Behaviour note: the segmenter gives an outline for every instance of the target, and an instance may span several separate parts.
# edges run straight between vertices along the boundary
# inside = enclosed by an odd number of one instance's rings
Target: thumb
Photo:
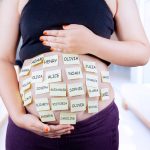
[[[32,119],[35,129],[36,128],[42,132],[44,131],[45,132],[49,132],[50,131],[50,127],[46,124],[42,123],[36,116],[33,116],[34,119]]]

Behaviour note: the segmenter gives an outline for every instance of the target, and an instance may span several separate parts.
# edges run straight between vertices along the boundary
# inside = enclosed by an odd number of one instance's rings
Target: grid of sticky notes
[[[37,112],[38,111],[41,121],[44,122],[56,121],[54,111],[60,111],[60,121],[59,119],[60,124],[76,124],[76,112],[86,111],[89,113],[97,113],[99,110],[99,106],[98,100],[93,99],[96,97],[99,97],[99,100],[106,101],[104,100],[109,100],[109,89],[105,88],[99,89],[99,80],[104,83],[110,83],[109,71],[102,71],[98,75],[97,65],[96,67],[96,62],[92,61],[83,60],[81,63],[79,55],[73,54],[62,54],[61,56],[56,54],[48,56],[44,56],[44,54],[36,56],[32,59],[31,63],[27,66],[23,66],[20,73],[20,78],[24,78],[20,87],[20,92],[24,105],[25,106],[30,105],[34,100]],[[62,57],[64,67],[64,71],[69,82],[67,84],[62,78],[62,70],[59,66],[59,62],[60,58],[58,57]],[[36,98],[38,97],[33,98],[32,89],[36,93],[34,94],[38,96],[42,94],[48,94],[49,97]],[[42,66],[40,69],[32,71],[31,69],[42,64]],[[74,98],[68,101],[68,97]],[[86,85],[86,90],[84,87],[84,82]],[[87,102],[86,99],[88,97],[90,98]],[[77,82],[71,82],[71,81],[75,80]],[[45,68],[49,68],[46,71]],[[83,98],[79,98],[80,95]]]

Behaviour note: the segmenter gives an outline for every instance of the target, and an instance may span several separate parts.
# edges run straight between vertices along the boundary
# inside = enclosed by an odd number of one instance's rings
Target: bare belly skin
[[[114,99],[114,93],[111,83],[102,83],[100,75],[101,71],[108,71],[108,67],[102,62],[98,59],[94,57],[87,55],[78,55],[80,60],[80,64],[78,65],[64,65],[62,55],[62,53],[58,52],[47,52],[49,53],[44,53],[44,57],[52,55],[57,54],[59,58],[59,63],[57,67],[45,68],[43,68],[41,64],[37,65],[36,66],[31,68],[30,74],[28,76],[20,77],[19,82],[20,89],[22,86],[22,81],[26,79],[27,77],[31,76],[32,72],[43,69],[43,71],[53,70],[58,69],[58,68],[62,70],[62,82],[68,84],[68,83],[72,83],[83,82],[83,86],[86,93],[85,95],[72,97],[67,95],[69,102],[73,99],[78,98],[84,98],[86,99],[86,103],[89,99],[94,100],[98,100],[98,105],[99,111],[100,111],[107,107]],[[86,61],[95,62],[97,71],[96,75],[98,75],[98,83],[99,89],[104,88],[108,88],[109,90],[109,99],[105,101],[103,101],[99,98],[101,97],[95,97],[89,98],[88,94],[87,93],[85,79],[85,74],[87,73],[84,68],[83,65],[83,60]],[[51,97],[49,93],[37,95],[35,93],[35,85],[33,82],[30,91],[31,89],[32,95],[32,99],[33,97],[32,103],[26,106],[25,106],[28,112],[35,115],[39,117],[39,114],[36,108],[35,103],[35,98],[39,98],[46,97],[49,99],[51,99]],[[68,80],[67,76],[66,75],[65,68],[68,67],[68,66],[73,68],[74,67],[81,66],[83,75],[83,78],[81,79]],[[88,113],[87,108],[86,111],[84,111],[76,112],[76,118],[77,122],[88,118],[95,114],[96,113]],[[56,119],[56,121],[50,122],[47,123],[52,124],[59,124],[60,114],[61,111],[57,110],[58,111],[53,111]],[[24,61],[23,67],[28,65],[31,64],[32,60],[33,59],[28,59]],[[68,110],[69,112],[71,111],[69,110]],[[50,100],[49,103],[50,105]]]

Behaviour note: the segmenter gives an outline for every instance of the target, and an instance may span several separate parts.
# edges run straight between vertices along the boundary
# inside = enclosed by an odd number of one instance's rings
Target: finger
[[[54,131],[55,132],[60,130],[69,129],[69,130],[74,129],[74,127],[70,125],[59,125],[53,126],[55,125],[50,125],[50,131]]]
[[[44,137],[51,138],[61,138],[61,135],[43,135]]]
[[[67,134],[71,133],[71,129],[62,129],[64,130],[59,130],[54,133],[59,134],[61,135],[63,134]]]
[[[61,136],[51,136],[53,137],[49,137],[52,138],[61,138]]]
[[[39,134],[43,133],[47,133],[51,130],[50,129],[47,125],[44,126],[43,124],[43,127],[32,126],[32,131],[38,132]]]
[[[62,52],[62,49],[50,47],[50,50],[53,51]]]
[[[52,133],[54,134],[44,133],[42,136],[50,138],[55,138],[53,137],[60,138],[61,136],[61,134],[56,134]]]
[[[39,134],[37,135],[43,136],[49,138],[61,138],[62,135],[66,135],[71,134],[71,131],[66,131],[68,132],[60,133],[59,134],[53,133],[53,134],[49,132],[50,133],[45,133]]]
[[[56,130],[56,128],[51,127],[49,132],[46,132],[42,134],[49,135],[61,135],[67,133],[72,133],[70,132],[74,129],[73,128],[69,128],[58,130]]]
[[[34,133],[40,136],[46,137],[49,138],[60,138],[61,136],[61,134],[56,134],[58,135],[54,134],[46,133],[42,133],[34,131],[31,131]]]
[[[36,131],[39,132],[49,132],[50,128],[49,126],[43,123],[37,118],[35,116],[35,119],[32,119],[31,127]]]
[[[47,137],[51,138],[49,137],[57,137],[58,138],[62,135],[71,134],[71,133],[70,129],[63,129],[65,130],[61,130],[54,133],[50,132],[40,132],[32,130],[32,132],[36,134],[42,136]]]
[[[46,30],[42,33],[45,35],[48,35],[60,37],[64,37],[66,35],[66,31],[62,30]]]
[[[40,41],[45,41],[57,43],[65,43],[65,41],[64,37],[60,37],[50,36],[41,36],[40,39]]]
[[[63,29],[75,29],[83,27],[81,26],[83,25],[75,24],[72,24],[68,25],[63,25]]]
[[[59,49],[64,50],[65,48],[65,44],[57,43],[50,42],[46,41],[45,42],[44,40],[43,45],[52,47],[56,49]]]

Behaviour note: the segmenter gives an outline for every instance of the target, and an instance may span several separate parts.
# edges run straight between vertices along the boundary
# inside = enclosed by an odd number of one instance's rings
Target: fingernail
[[[40,39],[40,41],[44,41],[44,38],[42,36],[38,39]]]
[[[51,47],[51,50],[54,51],[56,51],[54,50],[56,49]]]
[[[63,25],[63,27],[67,27],[69,25]]]
[[[43,33],[44,35],[48,35],[48,34],[45,30]]]
[[[49,132],[50,128],[49,130],[49,127],[44,127],[44,132]]]
[[[44,46],[45,45],[48,43],[45,41],[42,42]]]

